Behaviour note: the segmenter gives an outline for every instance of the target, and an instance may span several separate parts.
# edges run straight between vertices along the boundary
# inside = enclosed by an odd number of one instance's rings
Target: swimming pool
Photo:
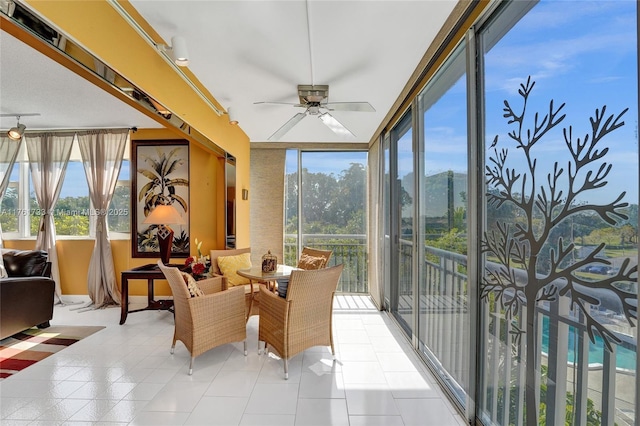
[[[616,368],[634,371],[636,370],[636,351],[618,345],[616,355]],[[603,364],[604,351],[607,350],[601,337],[595,336],[595,342],[589,342],[588,364]],[[577,331],[575,327],[569,326],[569,333],[567,346],[568,350],[568,362],[572,363],[576,363],[576,355],[574,350],[577,346]],[[543,321],[542,351],[548,354],[549,342],[549,318],[544,315]]]

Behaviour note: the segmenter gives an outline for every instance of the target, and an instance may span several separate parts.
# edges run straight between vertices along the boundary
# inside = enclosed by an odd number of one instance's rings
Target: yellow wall
[[[218,217],[224,217],[224,205],[218,194],[224,192],[224,186],[218,187],[225,184],[219,181],[221,163],[215,154],[206,151],[196,144],[190,143],[190,236],[192,241],[196,238],[202,242],[202,252],[207,254],[210,250],[224,247],[224,235],[220,235],[218,224]],[[62,295],[87,295],[87,272],[94,244],[94,239],[58,239],[56,246],[58,256]],[[118,285],[121,286],[120,275],[123,270],[155,262],[157,258],[131,258],[131,240],[111,240],[114,263]],[[140,130],[133,135],[134,139],[140,140],[151,139],[176,139],[173,133]],[[5,247],[24,250],[33,249],[35,245],[35,239],[27,240],[4,240]],[[130,280],[130,295],[146,295],[146,280]],[[155,294],[160,295],[171,295],[167,282],[159,281],[155,287]],[[182,263],[184,258],[172,259],[172,263]],[[195,246],[190,252],[195,255]]]
[[[141,38],[110,4],[103,0],[89,1],[37,0],[26,3],[62,32],[81,45],[161,103],[216,145],[236,157],[236,200],[242,199],[237,192],[249,188],[250,151],[248,138],[239,126],[231,126],[226,115],[218,116],[161,57],[157,50]],[[224,162],[208,147],[190,141],[190,237],[203,241],[202,251],[224,248]],[[88,238],[57,241],[62,293],[72,295],[87,295],[86,276],[94,242]],[[131,240],[113,240],[112,245],[117,281],[120,286],[120,274],[123,270],[157,261],[153,258],[131,258]],[[250,245],[249,226],[249,201],[238,201],[236,210],[237,240],[238,248]],[[179,132],[169,130],[141,129],[132,135],[132,140],[165,139],[181,138]],[[35,240],[5,241],[6,248],[33,249]],[[131,281],[130,295],[146,295],[146,286],[141,282]],[[157,283],[156,295],[169,295],[170,291],[166,283]],[[120,1],[128,10],[133,11],[127,1]],[[146,22],[139,22],[157,37]],[[208,94],[193,75],[194,83]],[[214,104],[220,105],[209,95]]]

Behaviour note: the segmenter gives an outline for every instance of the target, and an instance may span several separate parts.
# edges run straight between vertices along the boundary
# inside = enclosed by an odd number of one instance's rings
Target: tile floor
[[[173,330],[173,316],[165,311],[147,311],[130,314],[125,325],[119,326],[119,308],[79,312],[71,306],[56,306],[52,324],[105,325],[105,329],[0,382],[0,412],[2,425],[258,425],[414,425],[459,426],[467,423],[458,414],[387,315],[361,306],[350,310],[348,301],[342,300],[334,314],[334,335],[338,361],[333,363],[328,347],[313,348],[291,359],[289,365],[289,380],[284,381],[282,361],[272,353],[267,356],[257,354],[257,329],[259,316],[252,316],[248,324],[248,357],[243,356],[242,344],[231,344],[216,348],[195,359],[193,376],[188,376],[189,354],[179,341],[174,356],[169,352]]]

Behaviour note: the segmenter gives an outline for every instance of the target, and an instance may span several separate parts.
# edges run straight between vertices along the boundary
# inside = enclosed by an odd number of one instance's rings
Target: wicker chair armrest
[[[268,317],[270,322],[284,326],[287,317],[289,301],[288,303],[286,299],[280,297],[268,289],[264,286],[259,286],[260,296],[259,294],[260,306],[260,315],[261,321],[266,317]]]
[[[214,277],[201,280],[197,282],[198,287],[206,294],[216,293],[227,289],[227,281],[226,277],[215,275]]]
[[[194,328],[198,328],[201,324],[205,324],[212,321],[221,322],[231,322],[239,320],[244,324],[245,318],[245,296],[243,287],[234,287],[223,291],[189,299],[189,303],[191,307]]]

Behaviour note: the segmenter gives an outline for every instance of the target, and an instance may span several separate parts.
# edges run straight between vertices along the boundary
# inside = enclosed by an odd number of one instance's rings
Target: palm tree
[[[176,147],[167,153],[156,147],[157,155],[157,159],[150,156],[144,156],[143,159],[150,165],[150,169],[139,169],[136,171],[151,180],[141,188],[138,195],[138,203],[144,199],[144,216],[146,217],[155,206],[161,204],[167,205],[176,203],[180,205],[186,214],[188,207],[186,201],[176,193],[176,186],[188,186],[188,180],[184,178],[170,178],[169,176],[180,166],[184,164],[184,159],[174,157],[182,147]]]

